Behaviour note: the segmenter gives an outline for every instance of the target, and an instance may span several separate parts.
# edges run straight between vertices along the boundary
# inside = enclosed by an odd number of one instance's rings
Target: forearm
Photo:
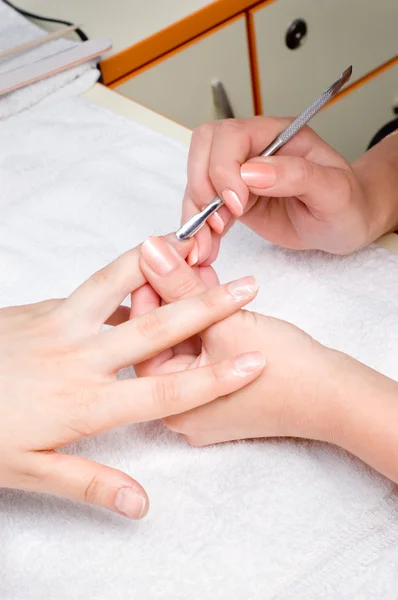
[[[383,234],[398,229],[398,133],[389,136],[376,145],[354,162],[352,166],[357,176],[363,190],[369,216],[369,241],[373,241]]]
[[[330,441],[344,448],[392,480],[398,483],[398,383],[351,358],[338,352],[330,351],[330,363],[333,386],[329,399],[334,409],[334,417],[331,421],[332,425],[328,433]]]

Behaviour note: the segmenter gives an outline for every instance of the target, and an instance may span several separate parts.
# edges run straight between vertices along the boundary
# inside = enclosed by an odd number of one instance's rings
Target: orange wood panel
[[[259,68],[255,29],[254,22],[254,13],[251,11],[247,11],[247,30],[249,49],[253,95],[255,114],[260,116],[262,113],[262,103]],[[275,0],[269,0],[269,2],[273,2]]]
[[[199,36],[163,55],[159,58],[147,64],[133,72],[107,85],[112,89],[127,81],[131,78],[153,67],[183,50],[218,31],[245,16],[240,14],[233,18]]]
[[[104,60],[100,65],[104,85],[108,85],[128,74],[133,72],[169,52],[175,49],[215,27],[257,5],[264,4],[269,0],[213,0],[209,5],[136,44]]]

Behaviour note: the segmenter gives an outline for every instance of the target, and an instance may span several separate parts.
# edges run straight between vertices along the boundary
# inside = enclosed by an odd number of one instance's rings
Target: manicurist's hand
[[[215,195],[221,196],[225,204],[196,235],[199,250],[198,265],[211,264],[217,256],[221,238],[238,219],[263,238],[278,245],[294,249],[317,249],[336,254],[347,254],[373,241],[386,232],[398,227],[398,203],[396,193],[398,182],[398,136],[393,136],[377,145],[351,165],[308,127],[304,128],[272,157],[264,158],[257,156],[292,120],[285,118],[255,117],[247,120],[228,120],[205,124],[194,131],[189,154],[187,186],[182,209],[182,222],[204,208]]]
[[[206,289],[179,302],[148,311],[143,315],[128,321],[129,309],[119,306],[129,293],[146,283],[139,265],[140,248],[127,252],[86,281],[67,300],[51,300],[32,305],[1,309],[0,318],[0,486],[52,494],[95,504],[132,518],[141,518],[148,511],[148,499],[142,487],[127,474],[84,458],[58,452],[60,448],[78,440],[127,424],[156,419],[183,412],[230,393],[251,382],[259,375],[263,365],[262,357],[257,354],[245,356],[231,355],[222,360],[208,361],[205,366],[177,373],[156,374],[138,379],[116,380],[117,371],[123,367],[141,363],[192,336],[234,313],[255,296],[255,286],[245,285],[245,281]],[[177,245],[183,256],[193,247],[190,243]],[[104,331],[99,329],[106,322],[115,326]]]
[[[396,433],[398,418],[398,383],[378,373],[346,355],[323,346],[301,330],[289,323],[245,310],[240,310],[229,317],[212,325],[194,338],[137,366],[138,375],[153,376],[178,368],[188,372],[199,365],[206,365],[242,352],[257,350],[266,358],[265,367],[258,378],[249,385],[205,405],[165,418],[165,423],[173,430],[184,435],[191,444],[200,446],[238,439],[283,436],[315,439],[339,445],[352,452],[386,475],[398,482],[398,437]],[[212,267],[191,269],[164,240],[151,239],[142,246],[141,267],[149,284],[133,295],[132,315],[141,315],[163,302],[174,302],[203,292],[210,286],[218,284]],[[161,266],[156,256],[167,257]]]

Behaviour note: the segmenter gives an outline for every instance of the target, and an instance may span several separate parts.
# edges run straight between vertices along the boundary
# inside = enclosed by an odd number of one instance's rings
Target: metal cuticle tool
[[[276,138],[260,155],[266,157],[274,154],[295,135],[335,96],[350,79],[352,72],[352,66],[349,66],[335,82],[280,134]],[[205,223],[209,217],[221,207],[225,203],[218,195],[200,212],[194,215],[179,228],[176,234],[177,240],[184,240],[189,239],[197,233]]]

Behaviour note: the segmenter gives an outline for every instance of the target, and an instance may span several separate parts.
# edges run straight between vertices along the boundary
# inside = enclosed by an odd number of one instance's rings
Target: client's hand
[[[251,280],[207,289],[176,304],[157,308],[143,316],[128,321],[129,309],[119,306],[130,292],[146,284],[139,266],[140,248],[126,253],[90,278],[66,300],[52,300],[33,305],[1,309],[0,315],[0,486],[54,494],[76,500],[90,502],[133,518],[143,517],[148,509],[148,499],[142,487],[128,475],[109,467],[55,450],[80,439],[126,424],[155,419],[186,411],[236,390],[255,379],[263,368],[263,357],[257,353],[236,357],[233,352],[221,361],[208,361],[207,366],[178,374],[156,375],[130,380],[116,380],[117,371],[123,367],[146,360],[232,314],[255,297],[256,288]],[[184,256],[192,247],[192,243],[177,245]],[[111,329],[100,332],[101,325],[106,322],[117,325]],[[172,277],[167,277],[168,284],[173,286]]]
[[[335,443],[354,454],[385,475],[398,483],[398,443],[397,434],[398,412],[398,383],[340,352],[324,347],[300,330],[286,322],[241,310],[208,328],[189,343],[163,353],[139,366],[139,374],[152,376],[178,367],[184,369],[224,358],[239,352],[256,349],[265,356],[266,366],[260,376],[248,386],[205,405],[165,419],[166,424],[173,430],[181,433],[195,446],[236,439],[272,436],[304,437]],[[133,295],[132,313],[137,315],[158,306],[160,301],[171,302],[203,292],[210,285],[218,283],[212,268],[191,269],[172,248],[157,240],[151,240],[142,246],[141,267],[152,288],[147,284]],[[162,254],[163,260],[160,265],[158,259]]]
[[[166,352],[136,367],[138,375],[152,376],[172,370],[190,368],[202,365],[253,349],[259,350],[266,358],[266,367],[258,379],[245,388],[229,395],[227,400],[223,398],[196,409],[164,419],[169,428],[185,435],[190,443],[198,446],[235,439],[273,436],[298,436],[323,439],[328,435],[334,407],[330,392],[324,397],[325,389],[321,384],[331,376],[332,367],[328,364],[328,350],[299,329],[285,322],[248,311],[241,310],[228,318],[213,325],[201,333],[200,337]],[[142,245],[141,268],[149,284],[132,295],[132,315],[137,316],[160,305],[160,299],[170,303],[205,291],[209,284],[217,285],[217,279],[211,267],[200,269],[191,269],[170,245],[162,240],[152,238]],[[160,256],[164,257],[161,265],[156,259]]]

